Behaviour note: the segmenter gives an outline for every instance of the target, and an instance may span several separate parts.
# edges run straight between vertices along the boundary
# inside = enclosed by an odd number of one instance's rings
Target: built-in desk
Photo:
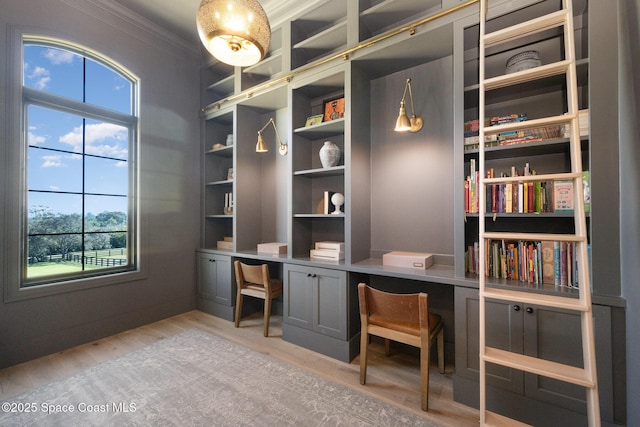
[[[360,325],[357,292],[357,284],[363,282],[380,289],[391,292],[428,292],[430,310],[441,315],[445,323],[445,359],[452,364],[454,357],[454,287],[459,286],[477,288],[477,282],[471,279],[455,277],[453,267],[448,256],[435,257],[435,264],[428,269],[402,268],[382,265],[382,259],[370,259],[351,264],[340,261],[330,261],[307,258],[291,258],[286,255],[271,255],[249,251],[236,252],[221,250],[198,249],[199,271],[211,271],[211,266],[201,263],[210,263],[210,259],[228,258],[228,266],[236,259],[250,263],[269,263],[272,267],[272,276],[283,278],[284,292],[281,305],[275,304],[273,312],[283,314],[283,339],[346,362],[353,360],[359,353]],[[199,273],[199,309],[233,321],[233,315],[229,313],[229,301],[211,300],[212,292],[202,293],[203,289],[219,289],[227,287],[226,295],[235,295],[235,281],[232,270],[225,279],[219,274],[214,278]],[[201,283],[215,280],[215,284]],[[235,300],[231,298],[230,305],[235,305]],[[225,305],[224,309],[218,306],[221,302]]]

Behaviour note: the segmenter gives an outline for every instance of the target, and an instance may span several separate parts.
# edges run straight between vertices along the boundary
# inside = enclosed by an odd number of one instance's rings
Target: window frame
[[[4,235],[2,239],[2,248],[5,255],[3,261],[6,267],[4,301],[9,302],[143,279],[147,277],[146,265],[141,254],[142,223],[140,219],[139,168],[140,123],[139,119],[140,79],[127,69],[104,55],[75,42],[51,36],[17,30],[12,33],[9,60],[12,64],[9,71],[13,85],[7,97],[7,141],[19,141],[14,144],[6,144],[5,177],[6,186]],[[32,105],[91,119],[104,120],[127,128],[129,137],[128,152],[127,238],[128,260],[127,268],[77,272],[67,277],[55,277],[26,281],[27,222],[28,208],[27,204],[28,184],[26,166],[28,147],[28,108]],[[132,84],[130,115],[24,86],[23,78],[24,48],[28,43],[66,50],[96,62],[117,73]],[[11,198],[18,203],[10,203]]]

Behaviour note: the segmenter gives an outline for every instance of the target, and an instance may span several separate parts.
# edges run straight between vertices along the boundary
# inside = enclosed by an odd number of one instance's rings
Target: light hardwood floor
[[[347,386],[430,419],[447,426],[477,426],[479,418],[478,410],[453,402],[452,375],[453,366],[447,365],[445,375],[440,374],[434,364],[430,372],[429,413],[420,410],[419,368],[417,355],[396,350],[388,357],[384,356],[382,343],[373,341],[370,347],[366,386],[359,384],[359,358],[348,364],[322,355],[287,342],[282,339],[282,317],[272,316],[269,338],[262,335],[262,316],[258,314],[242,319],[238,329],[230,322],[196,310],[150,324],[103,339],[8,368],[0,371],[0,397],[5,401],[14,396],[60,378],[66,377],[94,365],[136,350],[154,342],[192,328],[197,328],[311,372],[327,379]]]

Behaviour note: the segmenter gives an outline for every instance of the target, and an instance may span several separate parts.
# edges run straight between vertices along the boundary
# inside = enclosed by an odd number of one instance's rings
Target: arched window
[[[22,37],[22,116],[24,157],[22,236],[22,279],[19,287],[23,289],[133,271],[137,270],[137,160],[137,79],[122,66],[86,48],[60,40],[26,35]]]

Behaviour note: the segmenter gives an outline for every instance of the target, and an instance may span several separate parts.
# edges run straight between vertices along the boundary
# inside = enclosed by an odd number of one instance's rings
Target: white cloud
[[[34,87],[41,90],[47,86],[51,79],[49,70],[43,67],[37,66],[35,68],[31,69],[28,64],[25,64],[25,76],[27,80],[31,81]]]
[[[127,158],[128,150],[125,144],[121,144],[121,142],[127,142],[128,136],[128,132],[126,128],[117,125],[106,123],[99,123],[86,125],[86,132],[85,139],[86,145],[85,150],[86,154],[90,154],[118,158]],[[60,137],[60,142],[72,146],[73,151],[77,153],[82,153],[82,127],[80,126],[75,128],[70,132]]]
[[[48,186],[50,191],[59,191],[60,189],[60,187],[54,185],[50,185]]]
[[[46,141],[46,137],[38,135],[32,132],[28,132],[28,144],[31,145],[37,145]]]
[[[63,167],[67,166],[63,163],[61,155],[45,155],[47,156],[42,156],[43,162],[41,166],[43,168],[59,167]]]
[[[56,65],[66,63],[72,63],[76,56],[76,55],[70,52],[58,49],[47,49],[43,52],[43,56],[49,60],[52,64]]]

